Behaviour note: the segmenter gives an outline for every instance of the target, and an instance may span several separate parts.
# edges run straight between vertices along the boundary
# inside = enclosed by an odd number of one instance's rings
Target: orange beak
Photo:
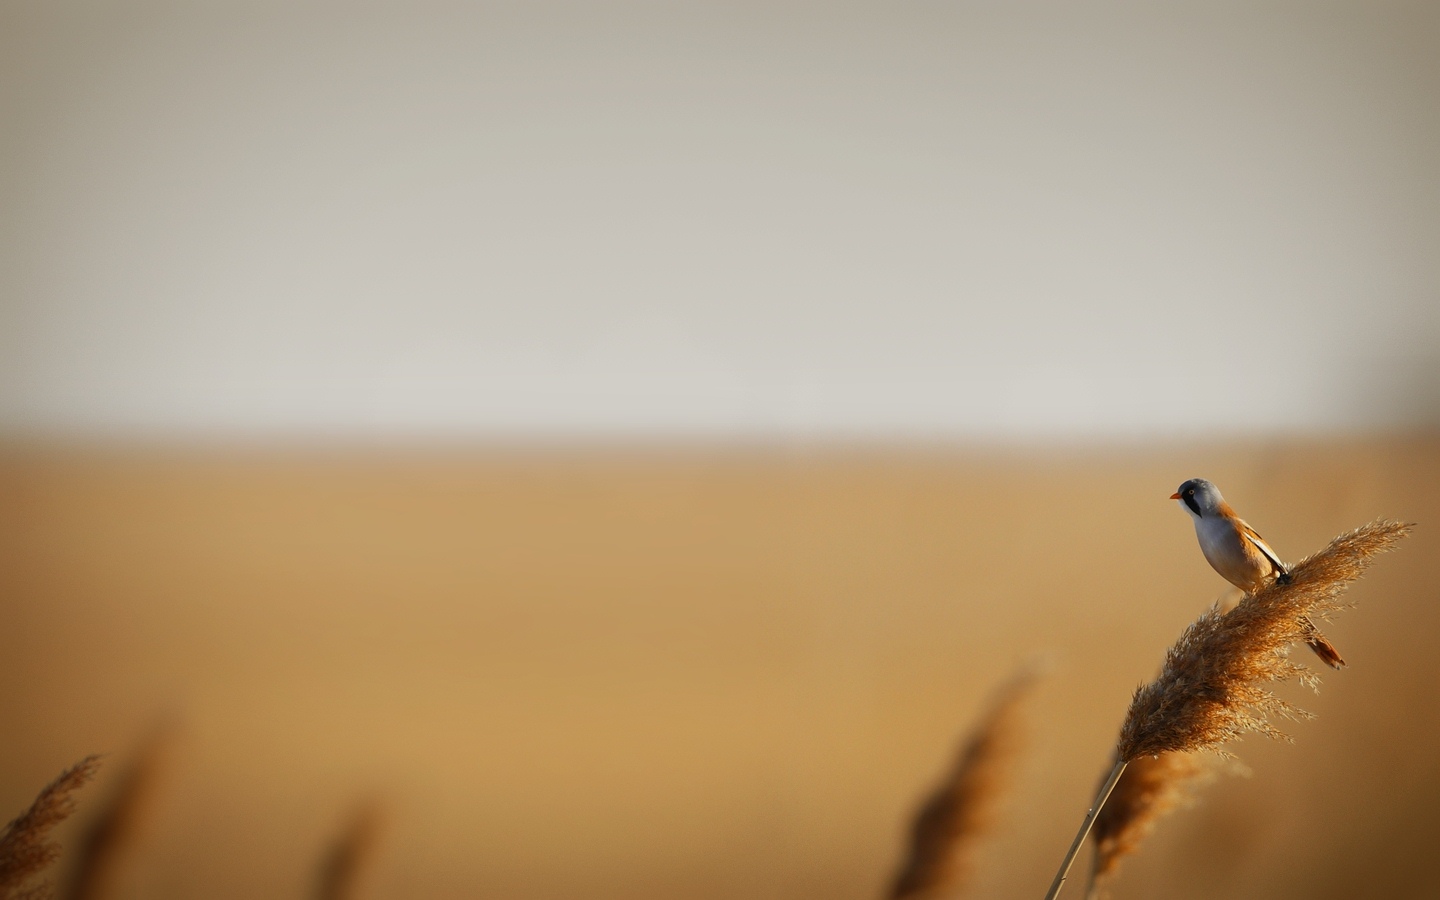
[[[1176,500],[1181,499],[1181,494],[1177,492],[1171,495],[1169,499]]]

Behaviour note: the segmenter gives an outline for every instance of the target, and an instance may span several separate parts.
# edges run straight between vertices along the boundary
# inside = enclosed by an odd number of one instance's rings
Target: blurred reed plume
[[[100,765],[99,757],[91,755],[65,771],[42,790],[28,809],[7,825],[0,837],[0,900],[40,900],[54,896],[50,883],[26,886],[53,863],[60,854],[60,846],[50,839],[50,832],[76,810],[73,794],[93,777]]]
[[[173,728],[162,724],[146,738],[130,763],[120,774],[109,798],[77,842],[75,864],[64,895],[69,900],[99,900],[114,893],[114,883],[124,861],[131,853],[147,819],[156,787],[169,761],[169,750],[173,740]]]
[[[1376,555],[1393,548],[1412,526],[1382,519],[1336,537],[1327,547],[1291,568],[1289,580],[1271,582],[1227,612],[1212,608],[1190,625],[1168,651],[1158,679],[1136,690],[1121,730],[1114,766],[1099,790],[1045,898],[1051,900],[1059,895],[1075,857],[1130,762],[1171,752],[1220,751],[1223,743],[1255,731],[1273,738],[1288,739],[1271,721],[1271,717],[1308,718],[1309,714],[1276,696],[1266,685],[1293,679],[1312,687],[1318,686],[1318,676],[1288,657],[1290,645],[1311,642],[1315,633],[1311,617],[1324,619],[1344,606],[1339,599],[1344,589],[1360,577]]]
[[[323,857],[318,872],[315,896],[318,900],[351,900],[355,897],[361,871],[374,854],[378,841],[381,822],[381,813],[377,803],[367,802],[358,807],[352,814]]]
[[[1093,827],[1094,861],[1087,898],[1098,900],[1108,883],[1115,875],[1123,858],[1133,853],[1165,814],[1190,802],[1196,789],[1214,775],[1220,758],[1212,754],[1174,752],[1152,757],[1139,757],[1128,765],[1108,800],[1097,816]]]
[[[1272,582],[1225,613],[1211,609],[1188,627],[1167,653],[1160,677],[1136,690],[1121,732],[1116,754],[1122,762],[1173,751],[1217,750],[1223,744],[1250,731],[1284,739],[1271,717],[1307,718],[1309,714],[1274,695],[1265,685],[1294,678],[1311,687],[1318,685],[1317,675],[1289,658],[1288,647],[1313,639],[1311,617],[1324,619],[1345,606],[1339,599],[1344,589],[1361,576],[1376,555],[1390,549],[1409,532],[1411,525],[1381,520],[1338,536],[1324,549],[1293,566],[1289,583]]]
[[[921,806],[911,826],[908,854],[892,883],[888,898],[925,898],[954,893],[969,876],[974,844],[994,823],[998,799],[1008,787],[1024,738],[1020,712],[1038,677],[1032,669],[1022,672],[1000,689],[987,712],[964,743],[950,771]]]

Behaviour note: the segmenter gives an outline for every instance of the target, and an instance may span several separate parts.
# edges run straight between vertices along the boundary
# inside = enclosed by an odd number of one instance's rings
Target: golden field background
[[[1288,560],[1319,549],[1334,534],[1382,515],[1419,522],[1419,530],[1351,592],[1359,607],[1325,629],[1352,665],[1327,677],[1319,697],[1290,692],[1320,718],[1290,725],[1294,746],[1251,739],[1234,748],[1254,774],[1214,784],[1196,808],[1171,817],[1120,876],[1115,897],[1435,897],[1429,861],[1440,838],[1436,522],[1440,522],[1440,438],[1401,438],[1009,453],[997,450],[424,452],[88,450],[12,445],[0,458],[0,817],[16,814],[57,771],[90,751],[112,753],[105,779],[85,793],[80,825],[146,733],[164,721],[174,736],[141,842],[124,870],[119,894],[131,897],[305,897],[322,850],[357,804],[378,802],[385,822],[362,896],[550,898],[877,898],[899,858],[906,821],[999,681],[1037,657],[1049,668],[1029,710],[1031,744],[997,830],[982,848],[973,897],[1041,897],[1086,807],[1134,685],[1153,675],[1166,645],[1226,587],[1201,559],[1188,518],[1166,498],[1185,477],[1208,476]]]

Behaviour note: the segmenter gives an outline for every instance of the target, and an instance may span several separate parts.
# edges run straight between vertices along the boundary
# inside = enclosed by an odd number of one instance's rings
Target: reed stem
[[[1128,760],[1120,760],[1115,765],[1107,779],[1098,791],[1095,799],[1065,857],[1044,900],[1054,900],[1058,897],[1079,850],[1090,832],[1100,811],[1119,781],[1128,764]]]

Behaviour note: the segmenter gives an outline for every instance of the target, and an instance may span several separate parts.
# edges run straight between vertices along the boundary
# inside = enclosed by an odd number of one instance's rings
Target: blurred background
[[[356,809],[378,810],[375,848],[357,897],[878,897],[901,856],[905,823],[997,686],[1028,661],[1045,660],[1019,776],[978,862],[973,896],[1040,897],[1088,804],[1133,687],[1152,675],[1170,641],[1226,588],[1200,557],[1188,518],[1165,499],[1185,477],[1208,476],[1288,560],[1380,515],[1423,526],[1351,594],[1361,606],[1327,629],[1352,666],[1296,700],[1321,716],[1290,728],[1297,744],[1242,743],[1251,778],[1225,778],[1159,830],[1117,882],[1115,897],[1434,896],[1425,861],[1440,834],[1434,565],[1440,458],[1440,8],[1420,2],[1138,4],[986,3],[217,3],[9,1],[0,4],[0,772],[0,818],[14,815],[62,768],[92,750],[111,754],[93,804],[157,732],[168,747],[110,897],[306,897],[325,848]]]

